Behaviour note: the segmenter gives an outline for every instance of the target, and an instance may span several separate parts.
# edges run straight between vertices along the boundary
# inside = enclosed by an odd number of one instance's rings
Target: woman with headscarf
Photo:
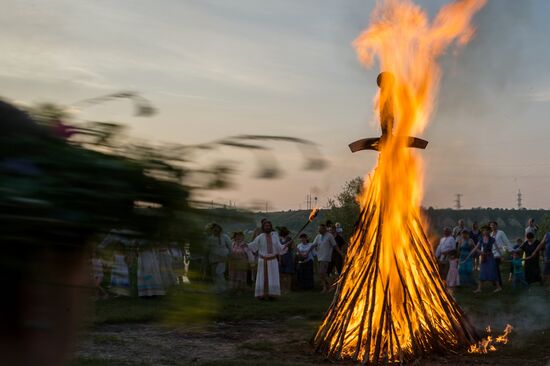
[[[231,253],[229,259],[229,280],[231,289],[236,292],[244,291],[248,288],[247,283],[247,272],[249,267],[249,263],[253,260],[253,256],[244,239],[244,233],[241,231],[233,233],[232,240],[233,238]]]

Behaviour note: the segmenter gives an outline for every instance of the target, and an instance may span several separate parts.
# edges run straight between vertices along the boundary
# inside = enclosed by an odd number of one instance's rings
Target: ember
[[[361,210],[358,227],[351,241],[347,257],[333,302],[314,339],[316,350],[334,359],[350,359],[369,364],[406,362],[427,354],[466,351],[469,346],[480,341],[480,337],[448,291],[439,276],[436,262],[423,229],[423,222],[419,208],[422,195],[421,161],[408,147],[416,147],[407,136],[421,132],[428,122],[435,100],[440,73],[436,60],[450,44],[465,45],[475,32],[469,22],[474,14],[485,4],[485,0],[469,0],[457,1],[442,8],[431,25],[423,11],[409,0],[388,0],[378,2],[371,19],[372,25],[355,40],[354,45],[363,64],[370,67],[377,56],[382,70],[391,71],[391,83],[385,83],[382,76],[380,93],[375,100],[384,133],[375,148],[380,151],[378,164],[359,199]]]

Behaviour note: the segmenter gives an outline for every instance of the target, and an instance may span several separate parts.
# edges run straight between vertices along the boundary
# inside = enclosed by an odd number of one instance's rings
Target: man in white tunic
[[[272,230],[272,226],[271,222],[266,220],[262,224],[262,233],[255,238],[252,242],[248,244],[251,251],[258,254],[258,263],[256,279],[255,293],[255,297],[262,299],[266,299],[280,296],[280,290],[279,267],[277,256],[286,253],[287,247],[281,244],[277,232]]]

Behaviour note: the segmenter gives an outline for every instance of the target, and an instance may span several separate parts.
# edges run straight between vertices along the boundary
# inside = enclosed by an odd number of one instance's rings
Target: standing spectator
[[[258,254],[258,266],[256,278],[255,297],[261,299],[269,299],[280,296],[280,286],[279,269],[277,257],[287,252],[287,247],[282,245],[277,232],[274,232],[271,222],[267,220],[263,224],[263,233],[257,236],[248,246],[253,252]]]
[[[328,232],[334,236],[335,236],[335,233],[333,223],[331,220],[326,220],[325,224]]]
[[[539,254],[539,250],[537,250],[539,246],[540,242],[536,240],[533,232],[528,232],[526,235],[526,241],[521,245],[520,249],[524,251],[526,256],[525,261],[525,281],[529,284],[536,282],[540,282],[542,285],[542,279],[540,271]]]
[[[287,247],[287,252],[280,256],[280,266],[279,266],[281,278],[281,290],[282,294],[291,292],[292,284],[292,278],[295,272],[295,252],[294,247],[295,245],[290,235],[289,230],[285,227],[279,227],[279,236],[281,244]]]
[[[226,267],[226,263],[231,251],[231,242],[228,236],[224,234],[221,226],[215,223],[212,223],[209,228],[210,230],[210,234],[205,243],[205,253],[210,270],[210,273],[214,283],[215,287],[217,293],[225,292],[227,288],[225,277]]]
[[[339,253],[346,253],[346,242],[343,236],[343,228],[337,223],[334,228],[335,233],[334,237],[340,251],[341,252],[333,252],[331,263],[328,271],[329,275],[333,273],[335,269],[339,276],[342,272],[343,264],[344,260],[344,256]]]
[[[458,256],[456,250],[449,254],[449,270],[446,279],[446,286],[449,292],[453,294],[456,287],[460,286],[460,281],[459,272],[458,268],[459,264]]]
[[[467,230],[464,230],[460,238],[458,243],[459,249],[459,259],[460,257],[459,270],[460,280],[461,284],[466,286],[475,285],[475,282],[472,275],[473,271],[474,263],[474,252],[475,245],[473,239],[471,239],[470,234]]]
[[[501,260],[506,250],[509,250],[510,246],[510,242],[507,236],[502,230],[498,230],[498,224],[495,220],[490,223],[491,233],[491,237],[495,238],[495,245],[492,246],[497,272],[499,286],[502,287],[502,283],[501,272],[500,268]]]
[[[522,252],[521,249],[513,249],[512,252],[512,259],[511,261],[513,274],[512,280],[513,288],[521,287],[523,285],[529,285],[525,280],[523,265],[523,260],[521,257]]]
[[[479,229],[478,224],[477,222],[473,222],[472,226],[472,230],[470,232],[470,237],[473,241],[475,246],[476,245],[477,245],[481,236],[481,233]],[[477,252],[477,251],[472,255],[473,257],[473,262],[474,270],[479,270],[479,256]]]
[[[159,265],[159,269],[163,286],[166,290],[167,289],[173,286],[177,283],[177,277],[173,267],[173,258],[170,251],[168,247],[163,245],[159,248],[157,257]]]
[[[309,243],[307,234],[303,233],[300,236],[300,243],[297,247],[297,252],[296,252],[298,259],[297,275],[298,285],[300,289],[305,290],[313,289],[314,285],[313,270],[313,251],[315,247],[314,243]]]
[[[319,276],[322,286],[322,292],[329,292],[330,286],[328,275],[328,268],[330,263],[332,259],[332,254],[335,249],[339,254],[343,256],[343,254],[337,244],[335,240],[333,235],[328,232],[325,224],[321,224],[319,227],[319,233],[314,240],[314,243],[317,247],[317,253],[319,268]]]
[[[269,221],[268,220],[267,218],[262,218],[260,221],[260,225],[254,229],[252,236],[252,240],[254,240],[257,236],[261,235],[263,231],[262,230],[263,225],[265,221]]]
[[[544,280],[547,284],[550,283],[550,232],[547,232],[541,241],[531,255],[526,258],[526,267],[527,265],[527,260],[531,260],[539,256],[539,252],[544,249],[544,264],[543,268]]]
[[[245,241],[244,233],[240,231],[233,234],[233,240],[231,252],[229,260],[229,278],[231,289],[236,292],[246,291],[247,287],[247,273],[250,261],[252,260],[253,256]]]
[[[525,229],[525,235],[529,234],[527,233],[532,233],[536,236],[537,233],[539,228],[538,227],[535,223],[535,221],[532,217],[528,220],[528,224],[526,228]]]
[[[138,292],[138,296],[143,297],[161,296],[165,295],[165,290],[162,279],[158,259],[158,255],[151,244],[142,242],[138,258],[137,282]]]
[[[465,227],[465,223],[463,219],[459,219],[458,222],[458,226],[454,227],[452,233],[452,234],[455,239],[466,229]]]
[[[435,255],[436,255],[439,265],[440,274],[441,278],[445,280],[447,276],[449,269],[449,264],[448,255],[454,251],[456,251],[456,243],[455,239],[452,235],[452,230],[447,226],[444,230],[444,235],[436,249]]]
[[[479,243],[476,247],[480,254],[480,274],[478,288],[473,292],[478,293],[482,291],[482,282],[493,282],[496,286],[495,293],[503,290],[498,281],[497,266],[495,261],[493,247],[496,245],[495,240],[486,228],[482,230],[482,236]]]
[[[182,250],[177,242],[171,242],[169,245],[169,249],[170,255],[172,259],[172,266],[176,280],[176,285],[181,285],[185,283],[183,278],[184,276],[184,256]]]
[[[125,253],[123,244],[119,241],[116,245],[114,253],[114,262],[111,271],[111,286],[110,291],[119,296],[130,296],[130,280],[128,264],[128,259]]]
[[[523,239],[519,238],[516,239],[516,244],[511,248],[510,255],[510,265],[509,282],[512,282],[514,277],[514,265],[513,260],[512,262],[514,252],[519,250],[524,241]]]

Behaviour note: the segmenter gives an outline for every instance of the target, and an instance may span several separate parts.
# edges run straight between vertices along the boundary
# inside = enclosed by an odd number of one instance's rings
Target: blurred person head
[[[443,230],[443,233],[445,237],[447,237],[451,236],[452,232],[451,228],[447,227],[446,226]]]
[[[300,234],[299,238],[302,244],[303,243],[308,243],[308,238],[307,234],[303,233],[301,234]]]
[[[521,258],[522,254],[522,251],[520,250],[514,250],[512,253],[512,257],[515,259]]]
[[[526,240],[529,242],[530,242],[534,241],[535,237],[534,233],[533,232],[529,232],[524,236],[526,236]]]
[[[212,223],[210,229],[212,235],[215,236],[220,236],[222,232],[223,231],[221,226],[220,225],[216,223]]]
[[[467,241],[467,239],[468,241],[470,237],[470,233],[467,230],[463,230],[461,233],[463,240]]]
[[[478,224],[477,222],[473,222],[472,226],[472,230],[474,231],[478,231],[479,227],[478,228]]]
[[[271,233],[273,231],[273,227],[271,222],[269,220],[265,220],[262,224],[262,231],[265,233]]]
[[[498,230],[498,223],[495,221],[491,221],[489,224],[490,229],[494,232]]]
[[[289,230],[285,227],[280,227],[278,230],[279,236],[284,238],[290,235],[290,234]]]
[[[242,231],[238,231],[233,233],[232,237],[235,242],[243,242],[245,237],[243,232]]]
[[[459,219],[458,222],[458,226],[460,227],[464,227],[465,223],[463,219]]]

